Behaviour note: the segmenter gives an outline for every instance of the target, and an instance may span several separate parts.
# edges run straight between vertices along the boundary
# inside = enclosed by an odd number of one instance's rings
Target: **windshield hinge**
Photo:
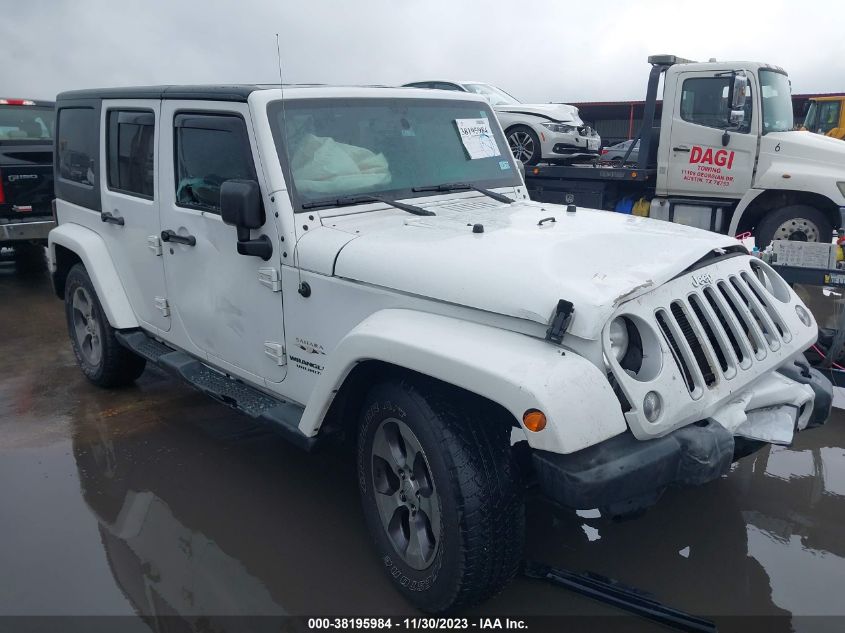
[[[275,361],[276,365],[281,366],[286,366],[286,353],[285,346],[281,343],[266,341],[264,344],[264,353],[269,357]]]
[[[261,284],[269,288],[274,292],[278,292],[281,291],[281,284],[280,273],[278,269],[272,267],[258,268],[258,279]]]
[[[157,309],[161,311],[163,317],[170,317],[170,309],[168,300],[164,297],[158,296],[154,298],[154,304]]]
[[[569,325],[574,309],[572,302],[561,299],[558,302],[551,324],[546,333],[546,340],[560,344],[564,334]]]
[[[147,242],[147,247],[153,252],[155,256],[162,256],[162,246],[160,238],[158,235],[153,235],[146,238]]]

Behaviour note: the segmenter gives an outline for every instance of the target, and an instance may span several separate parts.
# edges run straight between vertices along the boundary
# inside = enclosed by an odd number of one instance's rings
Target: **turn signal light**
[[[535,409],[530,409],[523,414],[523,421],[524,425],[529,431],[538,432],[544,429],[546,425],[546,417],[544,413]]]

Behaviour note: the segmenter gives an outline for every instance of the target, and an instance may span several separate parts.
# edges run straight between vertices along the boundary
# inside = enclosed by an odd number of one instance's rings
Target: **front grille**
[[[706,389],[714,388],[722,378],[730,379],[741,369],[747,369],[756,361],[765,359],[769,351],[776,351],[791,338],[784,322],[769,300],[766,292],[757,277],[745,272],[740,272],[693,291],[685,298],[671,301],[668,306],[657,308],[655,318],[690,393],[696,398]]]

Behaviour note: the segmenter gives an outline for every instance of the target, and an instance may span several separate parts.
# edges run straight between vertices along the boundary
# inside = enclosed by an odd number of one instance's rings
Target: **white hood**
[[[568,123],[574,125],[583,125],[583,122],[576,107],[564,104],[517,104],[513,105],[504,105],[494,106],[495,112],[505,112],[517,114],[522,113],[534,114],[553,119],[558,122]]]
[[[339,230],[360,235],[343,246],[336,260],[335,275],[404,292],[545,324],[549,322],[560,298],[574,303],[574,315],[568,331],[582,338],[595,339],[618,304],[666,282],[714,249],[738,245],[733,238],[675,224],[609,212],[581,209],[569,214],[563,206],[524,202],[471,210],[455,210],[431,205],[437,216],[417,217],[391,212],[374,212],[332,218],[332,225]],[[483,223],[484,233],[473,233],[472,224]],[[539,219],[556,217],[539,227]]]

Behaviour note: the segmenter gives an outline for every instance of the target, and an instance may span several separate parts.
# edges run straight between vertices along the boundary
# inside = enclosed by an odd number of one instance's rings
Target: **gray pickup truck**
[[[51,206],[53,195],[53,144],[55,115],[53,102],[24,99],[10,99],[0,98],[0,247],[14,247],[17,256],[40,254],[42,246],[46,246],[48,232],[55,226]]]

